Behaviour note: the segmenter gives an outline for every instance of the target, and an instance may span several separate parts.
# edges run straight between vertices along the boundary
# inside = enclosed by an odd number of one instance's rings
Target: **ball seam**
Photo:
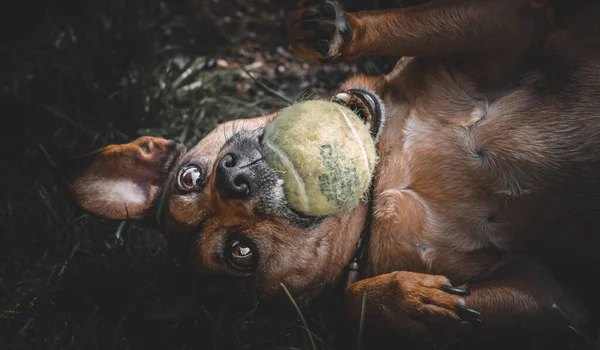
[[[365,166],[366,169],[370,169],[369,161],[368,160],[368,156],[364,145],[362,141],[354,127],[352,125],[349,119],[343,110],[338,105],[334,107],[338,108],[342,115],[346,124],[347,124],[350,129],[352,134],[357,141],[360,146],[361,151],[363,156],[363,159]]]
[[[291,173],[298,186],[299,192],[302,198],[303,209],[304,213],[309,211],[310,207],[304,181],[303,180],[297,171],[293,163],[291,162],[286,153],[268,139],[264,138],[263,145],[269,147],[273,152],[277,154],[280,159]]]

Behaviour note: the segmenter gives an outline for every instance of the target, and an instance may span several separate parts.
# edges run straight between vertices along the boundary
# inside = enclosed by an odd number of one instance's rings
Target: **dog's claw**
[[[342,54],[338,53],[334,55],[320,60],[321,63],[329,63],[338,59],[341,55]]]
[[[341,92],[343,93],[337,93],[339,94],[335,95],[335,98],[342,101],[347,104],[349,103],[351,99],[351,95],[350,95],[347,93]]]
[[[309,45],[324,56],[328,55],[330,48],[329,41],[326,39],[321,39],[316,41],[307,43]]]
[[[481,323],[480,314],[481,313],[472,309],[461,306],[456,307],[456,314],[459,318],[461,321],[466,322],[472,324],[476,323],[477,324]]]
[[[448,285],[444,285],[440,288],[444,291],[451,294],[462,296],[466,296],[470,295],[470,291],[466,288],[459,288]]]

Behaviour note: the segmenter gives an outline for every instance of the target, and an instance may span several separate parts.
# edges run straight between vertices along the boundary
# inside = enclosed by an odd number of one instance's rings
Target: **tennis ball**
[[[318,100],[312,100],[294,104],[281,110],[278,116],[266,126],[261,145],[263,153],[268,164],[282,180],[285,196],[290,206],[299,212],[309,216],[323,216],[342,212],[357,205],[364,196],[371,183],[371,179],[377,160],[377,155],[374,141],[369,130],[360,118],[347,107],[333,102]]]

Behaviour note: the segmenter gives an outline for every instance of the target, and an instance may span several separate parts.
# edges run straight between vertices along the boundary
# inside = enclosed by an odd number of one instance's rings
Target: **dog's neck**
[[[364,264],[365,255],[367,250],[370,235],[373,212],[373,186],[371,186],[368,196],[368,203],[364,204],[365,210],[364,220],[361,231],[357,240],[355,253],[347,266],[345,289],[349,288],[353,283],[357,282],[360,278],[361,265]]]
[[[366,254],[371,233],[371,226],[373,218],[373,199],[375,186],[372,182],[367,195],[367,203],[363,204],[363,208],[364,214],[360,216],[363,218],[363,224],[357,227],[362,227],[356,243],[355,253],[347,266],[345,289],[349,288],[354,283],[360,279],[361,269],[361,265],[365,265]],[[385,120],[381,121],[382,128],[380,132],[383,130],[383,125],[385,125]]]

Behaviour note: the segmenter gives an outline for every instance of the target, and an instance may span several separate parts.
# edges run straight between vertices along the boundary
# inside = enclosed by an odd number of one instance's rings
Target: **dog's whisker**
[[[235,121],[231,121],[233,122],[229,123],[229,134],[227,135],[227,139],[232,138],[230,137],[234,134],[233,130],[234,132],[233,128],[234,128]]]

